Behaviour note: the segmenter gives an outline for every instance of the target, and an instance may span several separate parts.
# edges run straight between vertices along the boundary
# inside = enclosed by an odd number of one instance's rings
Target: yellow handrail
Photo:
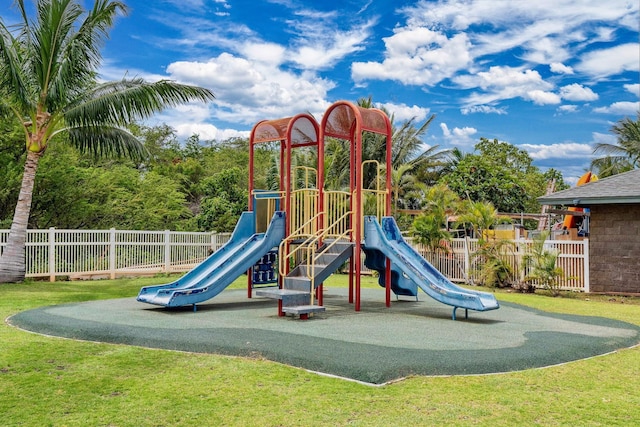
[[[283,277],[287,274],[286,267],[292,257],[300,253],[303,257],[299,265],[306,261],[307,270],[306,275],[310,281],[311,299],[311,304],[314,304],[314,295],[315,283],[314,281],[316,261],[339,241],[344,239],[349,241],[352,230],[350,227],[339,234],[331,233],[333,229],[341,225],[352,212],[350,211],[345,213],[332,224],[323,230],[318,230],[317,234],[310,236],[294,250],[285,255],[286,244],[295,237],[291,236],[281,242],[279,249],[279,274]],[[330,236],[336,239],[325,247],[318,254],[317,249],[318,242]],[[312,219],[316,219],[323,213],[319,213]]]
[[[293,176],[292,185],[292,190],[297,190],[297,170],[301,170],[304,171],[304,185],[303,189],[318,188],[317,181],[317,171],[315,168],[304,166],[297,166],[293,168],[292,178]],[[310,185],[310,175],[311,173],[315,174],[314,178],[313,185]]]
[[[282,240],[279,246],[279,268],[279,274],[283,277],[287,274],[286,267],[290,259],[295,255],[299,248],[306,244],[308,240],[313,239],[317,233],[309,234],[302,232],[312,226],[313,222],[318,220],[322,215],[322,213],[317,213],[300,227],[292,232],[288,237]],[[300,246],[290,253],[286,253],[286,245],[292,241],[302,238],[306,238],[306,240],[300,244]]]
[[[313,239],[309,241],[306,248],[307,252],[307,265],[311,267],[310,269],[311,273],[307,272],[307,277],[313,281],[313,278],[315,270],[315,262],[339,241],[343,238],[347,238],[350,242],[349,236],[353,230],[350,227],[339,234],[331,234],[330,231],[334,228],[338,227],[352,212],[350,211],[345,213],[329,227],[326,228]],[[328,245],[320,252],[316,255],[317,245],[321,240],[323,240],[328,237],[332,237],[335,239],[332,243]]]

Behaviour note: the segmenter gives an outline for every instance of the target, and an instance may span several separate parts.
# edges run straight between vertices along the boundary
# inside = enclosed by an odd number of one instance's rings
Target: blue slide
[[[375,216],[365,216],[364,249],[367,256],[372,256],[378,260],[373,263],[377,267],[384,266],[382,259],[387,256],[392,262],[392,290],[398,289],[400,295],[413,295],[410,281],[419,287],[432,298],[442,303],[453,306],[452,317],[455,321],[457,308],[464,308],[467,315],[467,310],[486,311],[500,308],[494,294],[466,289],[454,284],[429,263],[404,240],[393,217],[383,217],[380,225]],[[384,267],[382,267],[381,275],[384,275]],[[393,275],[396,270],[396,281]]]
[[[255,212],[243,212],[229,241],[200,264],[176,281],[168,284],[144,287],[140,290],[137,300],[141,302],[168,307],[175,307],[187,305],[193,305],[195,311],[195,304],[211,299],[220,293],[236,279],[254,265],[264,255],[273,248],[278,246],[284,237],[285,229],[285,212],[276,211],[265,233],[255,233]]]

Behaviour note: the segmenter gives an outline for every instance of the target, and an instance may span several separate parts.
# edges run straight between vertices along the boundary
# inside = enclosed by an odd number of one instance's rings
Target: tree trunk
[[[31,207],[36,172],[39,159],[43,153],[38,153],[27,151],[27,158],[25,164],[21,187],[10,231],[6,245],[0,256],[0,283],[10,283],[23,281],[25,277],[26,271],[25,254],[26,250],[26,238],[28,223]]]

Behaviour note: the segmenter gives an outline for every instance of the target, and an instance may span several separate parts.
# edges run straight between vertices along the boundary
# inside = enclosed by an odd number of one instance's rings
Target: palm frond
[[[213,94],[209,89],[180,84],[173,81],[165,80],[154,82],[146,82],[140,78],[135,78],[101,84],[88,92],[85,96],[67,109],[64,114],[68,123],[75,125],[87,125],[99,123],[108,123],[123,126],[134,121],[147,118],[163,109],[191,101],[209,101],[215,98]]]
[[[136,161],[142,161],[148,157],[148,152],[142,143],[132,134],[126,129],[113,126],[103,125],[97,125],[95,126],[85,126],[73,127],[65,129],[68,133],[69,137],[69,142],[81,151],[98,157],[128,157]]]
[[[32,105],[32,94],[31,85],[23,67],[24,61],[23,62],[24,49],[20,44],[19,39],[15,38],[9,28],[0,19],[0,87],[5,88],[11,88],[11,90],[3,94],[3,101],[11,99],[13,104],[19,106],[22,111]],[[24,33],[24,25],[18,28],[19,33]]]

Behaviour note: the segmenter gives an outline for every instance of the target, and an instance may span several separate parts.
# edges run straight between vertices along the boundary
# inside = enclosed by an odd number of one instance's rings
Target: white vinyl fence
[[[57,277],[80,278],[129,276],[162,273],[187,272],[223,245],[230,238],[230,233],[215,233],[160,231],[90,230],[60,230],[52,228],[46,230],[28,230],[26,250],[26,277],[47,277],[53,282]],[[477,239],[452,239],[449,253],[432,253],[420,245],[413,245],[419,253],[453,282],[467,282],[477,276],[479,259],[473,257],[478,245]],[[588,240],[572,241],[558,240],[547,242],[548,247],[560,251],[558,263],[565,273],[560,288],[567,290],[589,291],[588,258]],[[514,240],[513,248],[504,255],[521,279],[528,273],[523,259],[528,247],[533,243],[528,240]],[[0,230],[0,253],[6,242],[9,230]]]
[[[478,271],[482,260],[473,256],[478,247],[478,239],[454,238],[450,243],[450,251],[446,253],[434,253],[419,245],[414,245],[420,254],[451,280],[455,282],[469,282],[469,280],[477,279],[479,275]],[[556,250],[559,254],[557,264],[564,271],[564,276],[560,281],[560,288],[564,290],[572,290],[589,292],[589,266],[588,239],[582,240],[549,240],[544,244],[548,250]],[[514,270],[516,277],[523,279],[529,272],[523,257],[534,242],[530,240],[512,240],[513,246],[502,255]]]
[[[231,233],[210,233],[162,231],[129,231],[112,229],[108,230],[60,230],[52,228],[46,230],[28,230],[26,248],[26,277],[48,277],[53,282],[58,275],[74,278],[107,276],[112,279],[118,276],[181,272],[188,271],[201,262],[211,253],[215,251],[229,239]],[[8,234],[8,230],[0,230],[0,248],[5,246]]]

